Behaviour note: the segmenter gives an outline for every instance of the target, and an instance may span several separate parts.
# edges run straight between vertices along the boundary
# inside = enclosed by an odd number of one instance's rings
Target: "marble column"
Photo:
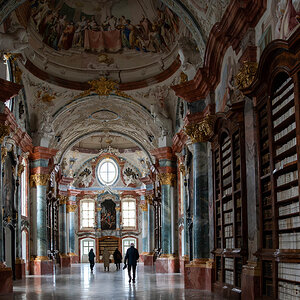
[[[185,127],[185,131],[190,138],[193,144],[193,229],[192,235],[193,239],[193,246],[192,250],[193,256],[193,261],[185,266],[184,279],[185,277],[185,288],[191,289],[212,290],[214,263],[209,254],[209,225],[208,192],[208,164],[207,143],[213,134],[214,116],[210,115],[203,116],[199,122],[190,124]]]
[[[148,206],[147,204],[143,204],[142,206],[141,204],[142,214],[142,251],[144,255],[148,254],[149,253],[148,244]]]
[[[96,210],[97,214],[96,212],[97,222],[97,230],[100,231],[101,229],[101,208],[102,210],[101,206],[97,207],[96,206]]]
[[[67,253],[70,258],[70,263],[77,263],[79,262],[79,258],[75,251],[75,212],[77,208],[76,202],[72,202],[74,201],[70,202],[69,202],[66,208],[68,223],[68,236],[69,238],[68,253]],[[71,198],[72,197],[68,198],[71,199]]]
[[[36,213],[34,221],[35,221],[31,228],[32,234],[35,238],[35,257],[33,261],[31,261],[31,272],[33,275],[52,274],[53,272],[53,262],[48,258],[47,253],[47,230],[46,232],[47,224],[47,205],[46,196],[47,186],[50,176],[49,174],[42,174],[38,173],[31,176],[31,181],[32,193],[35,193],[33,204],[33,209]]]
[[[23,170],[24,172],[24,167],[21,162],[18,164],[18,168],[17,175],[18,175],[16,187],[17,187],[17,208],[18,214],[17,218],[16,239],[16,252],[15,269],[15,273],[16,279],[21,279],[26,276],[25,275],[25,263],[23,259],[22,258],[22,241],[21,220],[22,210],[21,189],[21,177]]]
[[[67,239],[67,211],[66,209],[68,198],[69,200],[68,196],[62,195],[60,195],[59,206],[59,245],[60,255],[59,253],[60,259],[60,266],[63,267],[69,267],[70,265],[70,256],[67,255],[67,246],[68,248]]]
[[[3,239],[4,241],[3,232],[3,212],[1,208],[0,210],[0,294],[12,293],[13,291],[13,278],[12,269],[7,267],[4,263],[4,246]],[[0,176],[0,181],[1,193],[2,197],[0,197],[0,204],[2,208],[3,206],[3,178],[4,177]],[[2,124],[0,124],[0,131],[4,133],[6,130],[8,135],[9,133],[9,127]],[[2,143],[5,136],[5,134],[0,134],[0,153],[2,154],[4,150],[2,146]],[[3,168],[2,160],[0,158],[0,174],[2,174]]]

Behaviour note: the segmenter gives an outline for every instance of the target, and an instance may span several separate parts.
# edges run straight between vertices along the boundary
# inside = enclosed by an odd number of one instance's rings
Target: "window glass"
[[[117,179],[118,175],[118,167],[114,160],[110,159],[111,158],[106,158],[101,161],[98,167],[98,169],[97,173],[99,181],[104,185],[110,185],[114,184]]]
[[[81,202],[81,228],[93,228],[95,223],[95,205],[93,200],[84,200],[82,201]]]
[[[124,228],[129,227],[136,227],[136,206],[135,199],[130,199],[126,200],[123,200],[122,203],[122,216],[123,226]]]

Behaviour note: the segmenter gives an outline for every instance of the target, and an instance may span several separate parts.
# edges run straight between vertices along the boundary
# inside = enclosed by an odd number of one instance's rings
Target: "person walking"
[[[88,256],[89,258],[91,272],[93,272],[93,268],[95,264],[94,260],[95,256],[94,251],[93,253],[93,249],[90,249]]]
[[[109,262],[110,254],[108,250],[106,249],[108,248],[104,248],[103,255],[104,269],[106,272],[106,268],[108,272],[109,270]]]
[[[139,259],[139,255],[138,250],[134,247],[134,243],[131,243],[131,247],[128,249],[127,250],[124,261],[125,267],[127,264],[129,279],[129,283],[131,282],[131,278],[134,284],[135,283],[136,273],[137,260]],[[131,268],[133,272],[133,278],[132,278],[131,277]],[[127,263],[128,261],[128,264]]]
[[[122,256],[119,250],[118,249],[117,247],[113,254],[114,261],[116,266],[116,270],[120,270],[120,264],[122,260]]]

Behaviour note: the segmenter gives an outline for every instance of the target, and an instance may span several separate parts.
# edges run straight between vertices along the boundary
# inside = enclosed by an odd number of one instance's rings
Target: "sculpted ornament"
[[[35,175],[31,175],[30,180],[30,186],[32,187],[41,186],[45,186],[47,185],[50,178],[50,175],[48,174],[33,174]]]
[[[1,124],[0,125],[0,142],[2,145],[4,138],[10,134],[10,130],[9,126]]]
[[[77,207],[77,205],[67,205],[66,207],[66,211],[67,213],[74,212],[76,211]]]
[[[251,62],[245,61],[240,68],[239,72],[238,73],[235,78],[235,84],[237,89],[242,90],[248,88],[252,83],[255,77],[256,72],[258,67],[258,64],[255,62]]]
[[[213,133],[214,126],[215,120],[215,116],[213,115],[206,115],[203,120],[198,123],[194,124],[190,124],[185,127],[185,133],[189,136],[193,143],[204,142],[208,142],[211,137],[212,137]]]
[[[176,181],[176,174],[172,173],[160,173],[159,175],[158,173],[159,180],[162,185],[169,185],[174,186]]]

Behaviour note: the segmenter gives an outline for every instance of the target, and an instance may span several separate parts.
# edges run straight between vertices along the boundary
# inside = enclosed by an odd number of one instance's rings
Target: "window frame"
[[[122,200],[121,204],[122,212],[122,223],[123,229],[136,229],[137,225],[136,223],[137,221],[136,208],[137,210],[136,199],[132,198],[127,198],[123,200]],[[126,203],[134,203],[134,209],[124,209],[124,207]],[[131,220],[134,219],[134,226],[126,226],[125,224],[125,220]],[[126,212],[134,212],[134,218],[129,217],[126,217]],[[127,223],[130,224],[130,221]]]
[[[111,186],[115,184],[118,180],[119,176],[119,166],[117,162],[112,158],[111,157],[102,158],[97,167],[97,173],[96,171],[97,178],[100,184],[104,186]],[[106,182],[106,181],[102,179],[102,177],[100,173],[100,170],[104,164],[109,163],[110,163],[114,166],[115,170],[115,172],[113,180]]]
[[[94,229],[95,225],[95,201],[91,199],[84,199],[80,201],[80,229]],[[84,210],[83,206],[85,203],[92,204],[93,208],[92,209]],[[84,217],[84,213],[85,211],[92,212],[92,216],[94,217]],[[88,226],[84,226],[83,225],[85,220],[87,220],[88,224]],[[89,222],[92,222],[92,226],[89,226]]]

